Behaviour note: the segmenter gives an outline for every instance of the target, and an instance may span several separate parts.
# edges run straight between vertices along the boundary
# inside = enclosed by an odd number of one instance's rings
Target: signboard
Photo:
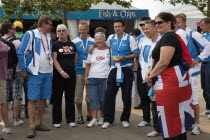
[[[90,9],[89,11],[85,12],[80,11],[70,12],[67,13],[67,19],[92,19],[101,20],[118,19],[139,19],[145,16],[149,16],[148,11],[149,10],[118,10],[96,9]]]
[[[101,9],[91,9],[85,12],[78,10],[74,12],[67,12],[67,19],[88,19],[103,20],[120,19],[139,19],[145,16],[149,16],[148,11],[149,10],[141,10],[139,9],[135,10],[125,9],[119,10]],[[22,18],[25,19],[37,19],[36,15],[38,15],[39,14],[35,13],[31,15],[26,14],[22,15]],[[0,7],[0,18],[4,18],[4,14],[3,7]],[[16,19],[16,16],[12,16],[9,18],[13,19]]]

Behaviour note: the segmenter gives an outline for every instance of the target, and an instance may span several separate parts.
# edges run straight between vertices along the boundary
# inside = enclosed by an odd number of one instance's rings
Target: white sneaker
[[[104,124],[102,126],[103,129],[105,129],[112,126],[111,125],[111,124],[107,122],[104,122]]]
[[[4,127],[5,125],[3,121],[3,119],[0,123],[0,126]]]
[[[149,122],[143,121],[139,123],[138,126],[139,127],[150,126],[151,124]]]
[[[70,124],[69,122],[69,127],[75,127],[76,125],[76,123],[75,122],[71,122]]]
[[[61,126],[61,124],[54,124],[55,129],[56,128],[60,128]]]
[[[210,115],[210,110],[205,110],[204,112],[200,113],[200,116],[206,116]]]
[[[23,121],[19,119],[19,121],[14,121],[14,126],[16,127],[21,125],[25,123]]]
[[[4,127],[2,131],[2,133],[11,134],[11,129],[10,128],[6,128]]]
[[[103,125],[104,121],[104,118],[100,117],[98,123],[98,125],[101,125],[99,126]]]
[[[210,114],[206,116],[208,117],[206,118],[210,119]]]
[[[130,127],[129,126],[129,122],[125,121],[122,121],[122,124],[124,128]]]
[[[149,137],[154,137],[159,136],[159,133],[157,131],[153,131],[149,133],[146,135]]]
[[[201,133],[201,129],[199,124],[195,124],[191,127],[193,128],[191,132],[192,135],[199,135]]]
[[[90,128],[94,126],[98,126],[97,119],[95,118],[93,118],[87,125],[88,128]]]

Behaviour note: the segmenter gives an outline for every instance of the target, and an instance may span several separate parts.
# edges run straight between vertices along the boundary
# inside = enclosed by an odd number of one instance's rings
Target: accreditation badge
[[[85,68],[86,64],[86,60],[83,60],[83,68]]]

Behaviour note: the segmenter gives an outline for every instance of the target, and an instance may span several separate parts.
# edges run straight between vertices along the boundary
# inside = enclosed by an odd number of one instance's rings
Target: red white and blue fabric
[[[189,73],[184,70],[181,65],[180,66],[176,66],[174,67],[168,68],[161,73],[158,77],[158,80],[155,85],[154,88],[156,96],[156,99],[158,115],[159,124],[164,138],[169,138],[177,136],[185,132],[191,128],[194,123],[194,113],[192,101],[191,97],[192,95],[191,84],[189,78]]]

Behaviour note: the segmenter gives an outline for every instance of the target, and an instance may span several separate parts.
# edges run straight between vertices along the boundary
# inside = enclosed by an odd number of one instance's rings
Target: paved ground
[[[138,115],[132,114],[131,117],[130,124],[130,128],[123,128],[119,120],[119,116],[121,113],[121,111],[117,111],[116,114],[116,120],[114,124],[111,128],[107,129],[102,129],[98,126],[99,127],[90,128],[86,128],[86,125],[77,125],[77,127],[73,128],[69,128],[67,124],[63,121],[62,126],[61,128],[53,128],[52,124],[51,123],[51,105],[47,110],[43,119],[43,122],[47,125],[51,127],[51,131],[47,132],[37,132],[37,137],[33,140],[137,140],[135,139],[142,140],[161,140],[162,138],[161,136],[154,138],[149,138],[145,135],[149,132],[153,130],[152,127],[147,127],[141,128],[137,127],[137,125],[142,118],[143,117]],[[12,127],[12,134],[9,135],[3,134],[3,137],[7,140],[27,140],[26,136],[28,128],[28,123],[27,119],[23,119],[26,123],[23,125],[19,127]],[[188,140],[208,140],[210,139],[209,128],[208,130],[208,134],[205,130],[201,135],[197,136],[193,136],[189,134],[188,135]],[[205,124],[202,123],[202,127],[210,124],[210,120],[207,121],[209,122]],[[202,122],[204,119],[208,120],[204,118],[202,118]]]
[[[116,115],[116,120],[113,126],[113,127],[104,130],[99,127],[90,128],[86,128],[86,124],[84,125],[78,125],[74,128],[69,128],[68,126],[63,119],[62,127],[60,128],[53,128],[52,124],[51,123],[52,119],[51,115],[52,111],[52,107],[50,104],[46,111],[43,119],[43,123],[50,127],[52,131],[46,132],[37,132],[37,137],[33,139],[36,140],[161,140],[162,138],[161,136],[153,138],[148,138],[146,135],[147,133],[152,131],[153,129],[151,126],[142,128],[137,127],[137,125],[142,119],[142,111],[140,110],[132,110],[132,114],[130,118],[130,127],[128,128],[123,128],[119,120],[121,112],[121,110],[117,108]],[[7,140],[27,140],[26,136],[28,129],[28,120],[23,118],[25,122],[25,124],[19,127],[15,127],[10,128],[12,129],[12,134],[8,135],[3,133],[3,137]],[[188,140],[210,140],[210,120],[209,120],[205,117],[201,117],[201,125],[203,132],[202,134],[197,136],[193,136],[188,133]],[[204,109],[204,103],[203,99],[201,95],[201,89],[199,93],[200,95],[201,111],[205,110]],[[11,120],[12,116],[10,113],[10,119]],[[12,122],[10,120],[11,127],[12,126]],[[25,115],[21,114],[22,118]]]
[[[130,118],[130,128],[123,128],[119,120],[119,115],[120,117],[121,112],[120,110],[116,111],[116,120],[114,124],[111,128],[107,129],[102,129],[98,126],[99,127],[90,128],[86,128],[86,124],[84,125],[77,125],[77,127],[73,128],[69,128],[67,124],[63,120],[62,127],[60,128],[53,128],[52,124],[51,123],[51,112],[52,108],[50,104],[46,111],[43,120],[43,122],[50,127],[51,127],[51,131],[47,132],[37,132],[37,137],[33,140],[137,140],[135,139],[144,140],[162,140],[161,136],[154,138],[149,138],[145,135],[149,132],[153,130],[152,127],[147,127],[141,128],[137,127],[137,125],[142,119],[141,112],[139,109],[138,111],[134,110],[131,112],[133,112]],[[12,134],[9,135],[3,134],[3,137],[7,140],[26,140],[27,138],[25,137],[27,133],[28,127],[28,122],[26,118],[25,120],[24,118],[25,124],[19,127],[12,127]],[[201,135],[197,136],[193,136],[189,134],[188,135],[188,140],[209,140],[210,138],[210,128],[209,130],[210,124],[210,120],[202,116],[201,121],[201,125],[203,129],[203,133]],[[12,116],[11,113],[10,116]]]

